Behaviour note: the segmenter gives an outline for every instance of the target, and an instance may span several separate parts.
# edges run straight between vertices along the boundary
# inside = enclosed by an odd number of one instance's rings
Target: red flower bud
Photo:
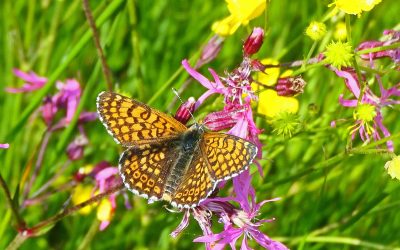
[[[174,117],[175,117],[175,119],[179,121],[183,124],[185,124],[189,121],[191,117],[191,113],[195,112],[194,111],[196,100],[192,97],[190,97],[187,101],[182,104],[181,105],[178,109]]]
[[[303,93],[304,88],[306,83],[302,77],[298,76],[297,77],[279,78],[276,87],[277,94],[281,96],[285,96],[289,97],[294,96],[298,94]]]
[[[261,28],[255,27],[257,28],[254,28],[251,34],[246,40],[243,45],[243,50],[245,55],[248,56],[249,56],[258,52],[263,43],[264,33],[263,29]]]

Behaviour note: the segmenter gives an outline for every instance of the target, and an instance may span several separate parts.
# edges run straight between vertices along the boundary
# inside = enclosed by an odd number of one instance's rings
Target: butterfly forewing
[[[161,138],[165,140],[169,138],[174,138],[181,133],[188,129],[181,123],[168,115],[151,108],[144,104],[134,100],[115,93],[107,92],[101,92],[97,99],[97,107],[100,118],[107,129],[117,142],[125,146],[131,146],[150,143],[158,140]]]
[[[165,190],[165,184],[171,169],[176,164],[176,147],[174,141],[169,144],[144,145],[127,149],[121,156],[119,166],[120,174],[126,187],[132,192],[147,198],[151,201],[161,199]]]
[[[208,166],[199,149],[195,153],[195,154],[188,170],[184,176],[183,175],[182,181],[175,192],[172,197],[172,204],[179,207],[192,207],[198,204],[202,200],[206,198],[214,189],[215,183],[210,174]]]
[[[251,164],[257,153],[257,147],[253,144],[241,138],[232,135],[212,132],[206,132],[203,136],[201,146],[204,156],[207,160],[212,172],[212,174],[216,180],[228,179],[239,174],[247,168]]]

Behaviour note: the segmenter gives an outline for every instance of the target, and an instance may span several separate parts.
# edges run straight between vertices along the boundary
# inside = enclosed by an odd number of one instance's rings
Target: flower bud
[[[183,124],[185,124],[190,120],[191,116],[191,115],[194,111],[196,100],[192,97],[190,97],[187,101],[182,104],[181,105],[178,109],[174,117],[175,117],[175,119],[179,121]]]
[[[308,36],[313,40],[315,41],[320,40],[323,38],[326,33],[326,25],[323,23],[314,21],[310,23],[305,32],[307,36]]]
[[[258,52],[263,43],[264,33],[263,29],[258,27],[257,27],[255,28],[254,28],[251,34],[246,40],[243,45],[243,50],[245,55],[249,56]]]
[[[218,131],[231,128],[237,123],[237,119],[236,119],[232,116],[233,112],[232,112],[224,110],[223,111],[219,111],[208,114],[205,118],[203,123],[205,124],[207,128],[213,131]]]
[[[51,98],[52,97],[47,96],[44,100],[43,103],[44,103],[41,108],[42,116],[47,126],[50,127],[52,123],[54,116],[57,111],[57,107],[56,106],[53,102]]]
[[[88,144],[88,142],[87,138],[83,135],[80,135],[76,137],[73,142],[68,145],[67,150],[67,154],[69,159],[72,160],[78,160],[83,157],[84,146]]]
[[[291,97],[301,93],[303,93],[306,82],[299,76],[295,77],[279,78],[276,86],[276,90],[278,95],[283,96]]]
[[[198,68],[207,63],[213,60],[219,53],[221,49],[221,46],[224,40],[225,39],[217,35],[214,35],[208,42],[203,49],[200,57],[197,63],[196,64],[196,68]]]

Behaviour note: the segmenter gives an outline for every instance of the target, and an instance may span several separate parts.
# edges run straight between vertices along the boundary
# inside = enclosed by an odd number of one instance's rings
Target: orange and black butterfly
[[[196,206],[210,195],[215,188],[218,182],[232,178],[248,168],[257,154],[257,146],[241,138],[228,134],[206,131],[203,125],[195,123],[189,128],[172,117],[133,99],[112,92],[101,92],[97,99],[97,108],[101,121],[117,143],[127,148],[122,154],[119,161],[119,171],[125,185],[133,193],[148,199],[150,203],[157,200],[164,200],[179,208],[190,208]]]

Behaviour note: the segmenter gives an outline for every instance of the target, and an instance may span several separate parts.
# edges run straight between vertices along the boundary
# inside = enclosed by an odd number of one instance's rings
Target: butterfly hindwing
[[[200,145],[204,156],[207,160],[212,172],[212,174],[216,180],[226,180],[235,176],[242,172],[250,165],[257,154],[257,147],[253,144],[239,137],[227,134],[212,132],[205,132]]]
[[[162,144],[144,145],[137,147],[133,147],[128,149],[121,155],[119,163],[119,171],[125,185],[130,191],[141,196],[149,199],[149,202],[162,199],[164,194],[166,182],[172,167],[176,164],[177,145],[174,142],[169,144]]]
[[[135,146],[135,145],[151,143],[158,140],[160,138],[164,139],[173,138],[188,129],[181,123],[172,117],[149,107],[142,103],[127,97],[115,93],[107,92],[101,92],[97,99],[97,107],[100,118],[107,129],[117,142],[125,146]]]
[[[172,204],[179,207],[183,207],[187,208],[196,206],[200,202],[206,198],[214,190],[215,186],[215,182],[209,172],[209,168],[200,151],[201,150],[197,150],[194,155],[189,168],[183,177],[181,182],[175,192],[172,196]]]

